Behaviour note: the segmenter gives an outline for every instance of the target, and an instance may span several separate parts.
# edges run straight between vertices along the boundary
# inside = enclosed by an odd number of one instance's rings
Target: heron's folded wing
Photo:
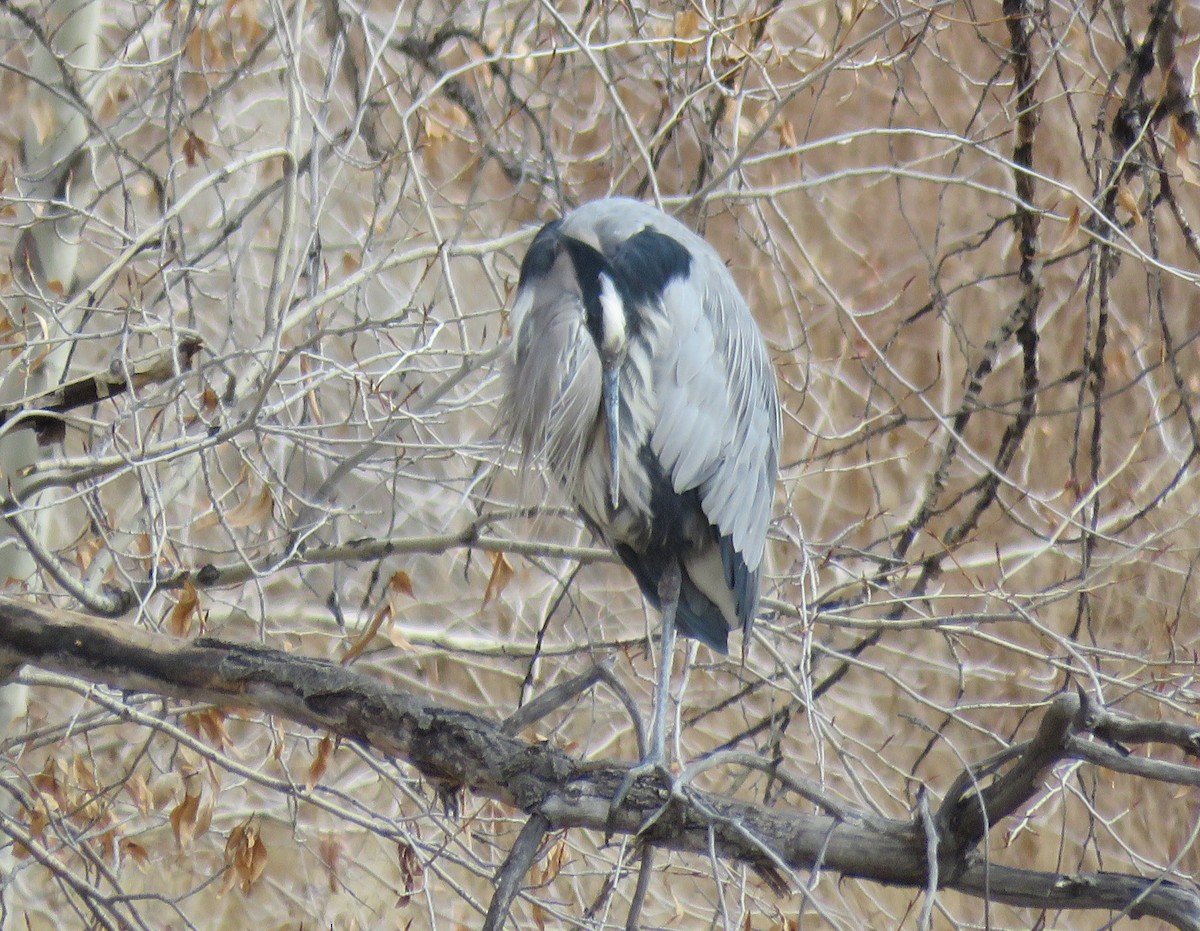
[[[733,589],[742,621],[747,623],[757,601],[757,582],[774,493],[780,426],[775,380],[762,338],[730,275],[717,259],[706,254],[698,257],[688,278],[672,281],[663,292],[658,330],[660,344],[654,358],[658,414],[650,443],[678,494],[697,487],[703,511],[720,536],[727,583]]]

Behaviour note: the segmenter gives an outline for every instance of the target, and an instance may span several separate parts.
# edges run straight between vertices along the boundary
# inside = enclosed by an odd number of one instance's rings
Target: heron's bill
[[[607,365],[603,366],[602,383],[602,401],[605,413],[610,459],[610,502],[614,511],[618,508],[620,491],[619,474],[619,371],[616,365]]]

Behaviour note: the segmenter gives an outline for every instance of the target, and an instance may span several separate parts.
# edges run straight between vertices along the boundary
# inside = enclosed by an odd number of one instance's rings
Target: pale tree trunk
[[[62,313],[74,287],[82,219],[75,206],[91,175],[87,144],[91,128],[85,99],[96,73],[100,0],[49,0],[29,13],[39,32],[32,38],[29,65],[32,76],[26,101],[21,187],[26,215],[12,264],[25,299],[11,307],[13,328],[3,340],[9,350],[0,379],[0,403],[9,403],[44,392],[62,381],[78,313]],[[47,520],[37,500],[23,501],[23,472],[45,453],[32,429],[11,426],[0,435],[0,469],[5,497],[16,503],[14,518],[39,537],[46,530]],[[0,582],[10,591],[41,591],[36,562],[9,523],[0,525]],[[26,712],[26,695],[22,686],[0,688],[0,728],[6,733]]]

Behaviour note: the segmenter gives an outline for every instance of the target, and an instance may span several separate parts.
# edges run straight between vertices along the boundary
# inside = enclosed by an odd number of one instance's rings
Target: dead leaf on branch
[[[323,834],[318,843],[318,853],[322,864],[328,874],[330,892],[336,892],[341,882],[341,867],[345,853],[345,844],[338,836],[331,834]]]
[[[149,862],[149,854],[146,848],[142,845],[128,838],[120,840],[119,849],[122,855],[130,858],[138,867],[141,872],[146,873]]]
[[[197,736],[206,739],[213,747],[222,752],[229,752],[233,750],[232,742],[225,725],[227,717],[226,713],[220,709],[213,707],[203,711],[186,714],[184,718],[185,729]]]
[[[1200,185],[1200,175],[1190,159],[1190,147],[1194,136],[1184,124],[1177,117],[1172,119],[1172,133],[1176,167],[1184,181],[1193,185]]]
[[[268,859],[268,851],[262,839],[254,816],[250,816],[232,830],[226,844],[224,853],[226,865],[230,868],[225,880],[223,890],[228,891],[236,882],[243,893],[249,892],[263,875]]]
[[[1119,185],[1117,191],[1117,203],[1121,207],[1129,214],[1132,222],[1135,226],[1140,226],[1143,222],[1143,217],[1135,197],[1127,184],[1123,180]]]
[[[326,734],[319,743],[317,752],[309,768],[306,780],[306,789],[311,792],[323,777],[327,769],[334,745],[333,736]]]
[[[492,570],[485,591],[483,602],[483,607],[501,594],[514,577],[515,571],[504,553],[500,552],[489,552],[488,557],[492,564]]]
[[[155,808],[153,794],[145,777],[141,772],[136,772],[125,781],[123,787],[132,800],[142,816],[148,815]]]
[[[530,881],[532,886],[541,886],[549,883],[556,879],[566,864],[570,861],[569,850],[564,839],[560,838],[554,845],[545,859],[544,865],[535,865],[530,872]]]
[[[193,619],[200,620],[200,605],[199,592],[190,581],[185,583],[175,603],[168,616],[167,625],[168,630],[177,637],[186,638],[190,635]]]
[[[404,892],[398,898],[397,903],[398,907],[403,907],[410,902],[413,894],[418,890],[423,879],[423,867],[414,849],[408,843],[401,841],[398,845],[399,863],[404,885]]]
[[[363,653],[370,642],[378,633],[386,620],[389,625],[389,631],[397,610],[396,597],[401,594],[411,597],[415,597],[411,579],[407,573],[398,569],[389,580],[387,589],[388,594],[384,602],[360,636],[354,641],[341,660],[342,665],[349,665]]]
[[[1050,258],[1063,254],[1071,247],[1081,229],[1082,213],[1080,206],[1075,204],[1062,233],[1055,245],[1041,256],[1043,259]]]
[[[211,823],[212,802],[202,805],[202,780],[200,771],[192,770],[183,775],[185,790],[184,798],[171,812],[169,818],[178,846],[182,850],[186,850],[196,838],[206,833]]]
[[[181,148],[186,164],[190,167],[195,167],[200,161],[208,158],[210,154],[209,146],[203,139],[192,132],[188,132],[182,144]]]
[[[274,509],[274,497],[270,488],[264,485],[258,494],[249,496],[227,513],[226,521],[230,527],[239,528],[264,525],[269,521]]]
[[[412,582],[410,576],[401,569],[393,574],[389,581],[389,589],[393,592],[399,594],[403,594],[415,599],[415,594]]]

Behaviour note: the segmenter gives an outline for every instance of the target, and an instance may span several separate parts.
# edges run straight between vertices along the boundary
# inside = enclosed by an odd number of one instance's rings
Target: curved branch
[[[953,886],[957,891],[1016,906],[1043,909],[1096,909],[1127,913],[1132,918],[1155,917],[1180,929],[1200,929],[1200,904],[1195,886],[1154,877],[1143,877],[1110,872],[1058,874],[976,862],[959,876]]]
[[[692,789],[673,794],[655,774],[638,779],[615,813],[609,803],[630,765],[611,761],[579,762],[549,743],[529,743],[506,734],[500,722],[435,704],[426,698],[387,686],[351,668],[255,645],[202,638],[188,643],[112,621],[0,598],[0,664],[11,669],[24,662],[115,688],[258,709],[331,732],[414,765],[449,802],[462,787],[521,808],[532,816],[538,831],[579,828],[635,834],[651,845],[747,863],[781,894],[787,887],[780,870],[826,869],[857,878],[921,888],[927,883],[929,842],[919,820],[902,821],[844,808],[842,817],[782,811]],[[1125,910],[1132,915],[1153,915],[1180,928],[1200,929],[1200,888],[1181,881],[1108,873],[1058,875],[985,864],[966,853],[949,859],[944,836],[938,840],[940,887],[1032,907]],[[982,795],[1003,796],[1007,811],[1039,790],[1042,772],[1068,752],[1061,735],[1079,724],[1078,699],[1067,695],[1053,703],[1030,754],[1020,754],[1009,775],[1000,777]]]

